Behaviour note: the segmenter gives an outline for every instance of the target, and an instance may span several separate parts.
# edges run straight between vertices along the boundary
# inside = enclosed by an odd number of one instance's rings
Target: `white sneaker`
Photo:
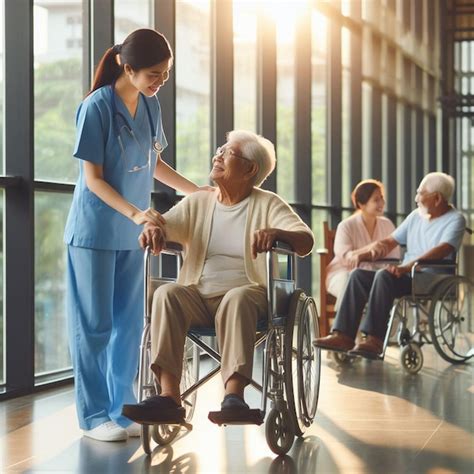
[[[83,435],[90,438],[101,441],[124,441],[128,439],[128,434],[126,430],[114,422],[112,421],[107,421],[98,426],[91,430],[83,430]]]
[[[135,422],[125,428],[127,433],[129,437],[140,437],[141,435],[141,425]]]

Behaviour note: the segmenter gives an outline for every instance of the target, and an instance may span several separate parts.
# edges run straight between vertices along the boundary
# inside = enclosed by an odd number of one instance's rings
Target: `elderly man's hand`
[[[157,226],[150,224],[146,224],[142,232],[139,237],[139,242],[142,249],[149,246],[153,254],[156,255],[160,253],[164,246],[165,242],[165,235],[163,229]]]
[[[396,277],[399,278],[404,275],[408,273],[410,273],[412,267],[409,263],[408,265],[402,265],[398,266],[394,265],[390,265],[385,269],[389,272]]]
[[[254,232],[252,244],[252,258],[255,259],[257,258],[257,254],[271,250],[272,246],[277,239],[278,241],[279,229],[271,228],[266,229],[261,229]]]

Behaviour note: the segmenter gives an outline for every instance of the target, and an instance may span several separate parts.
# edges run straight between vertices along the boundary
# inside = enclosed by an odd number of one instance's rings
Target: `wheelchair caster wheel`
[[[150,455],[152,450],[151,449],[151,429],[152,427],[148,425],[141,425],[141,443],[144,451],[146,455]]]
[[[268,445],[273,452],[278,455],[283,455],[287,453],[293,444],[294,436],[294,431],[288,410],[279,411],[275,408],[272,408],[267,418],[265,426],[266,438]]]
[[[178,434],[180,430],[180,425],[169,425],[163,424],[161,425],[153,425],[152,430],[152,436],[154,441],[159,445],[166,445],[170,443],[175,439]]]
[[[423,355],[421,349],[419,345],[414,343],[409,343],[402,348],[400,356],[401,363],[404,369],[410,374],[415,374],[419,372],[423,365]]]

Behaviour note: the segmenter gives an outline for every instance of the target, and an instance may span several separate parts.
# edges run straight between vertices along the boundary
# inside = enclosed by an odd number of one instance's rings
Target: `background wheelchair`
[[[263,424],[269,400],[270,408],[265,424],[266,440],[272,451],[279,455],[287,453],[292,446],[295,436],[301,437],[313,421],[317,410],[320,380],[320,350],[313,346],[313,340],[319,336],[318,316],[315,301],[295,286],[296,256],[286,244],[277,243],[271,251],[266,254],[267,280],[268,318],[258,323],[255,347],[264,344],[262,366],[262,379],[261,384],[253,380],[249,383],[262,393],[261,410],[253,410],[255,418],[250,424]],[[181,398],[186,411],[186,422],[180,425],[161,424],[142,425],[141,440],[145,454],[151,454],[151,439],[159,445],[165,445],[174,440],[182,428],[190,430],[198,389],[220,371],[220,354],[202,339],[207,336],[215,336],[214,328],[191,328],[186,338],[181,385]],[[145,304],[144,327],[140,349],[140,362],[138,384],[138,402],[161,392],[150,369],[151,345],[150,327],[152,294],[158,286],[176,280],[180,270],[182,259],[181,245],[168,242],[160,257],[153,258],[149,249],[145,251],[144,277],[145,281]],[[163,254],[173,255],[176,259],[176,277],[163,277]],[[219,365],[199,379],[200,362],[205,356],[215,360]],[[238,424],[218,420],[212,420],[220,424]]]
[[[391,335],[395,334],[401,349],[400,360],[403,368],[410,374],[415,374],[423,367],[423,354],[420,348],[426,343],[433,344],[438,354],[445,360],[452,363],[463,363],[474,357],[474,283],[467,278],[457,274],[458,266],[455,261],[444,261],[420,260],[412,267],[412,290],[410,294],[400,298],[396,301],[392,309],[384,344],[383,357]],[[434,274],[435,283],[425,292],[420,292],[418,282],[422,274],[419,270],[441,270],[451,270],[451,274]]]

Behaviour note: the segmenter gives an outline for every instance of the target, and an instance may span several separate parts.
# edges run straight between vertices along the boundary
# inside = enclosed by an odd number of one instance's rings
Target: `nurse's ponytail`
[[[103,56],[98,64],[90,94],[102,86],[112,84],[122,74],[124,64],[129,64],[132,69],[137,72],[141,69],[151,67],[173,57],[170,45],[164,36],[160,33],[151,29],[138,29],[131,33],[124,41],[121,45],[116,45],[108,49]],[[116,55],[119,55],[120,61],[120,66],[117,60]]]

